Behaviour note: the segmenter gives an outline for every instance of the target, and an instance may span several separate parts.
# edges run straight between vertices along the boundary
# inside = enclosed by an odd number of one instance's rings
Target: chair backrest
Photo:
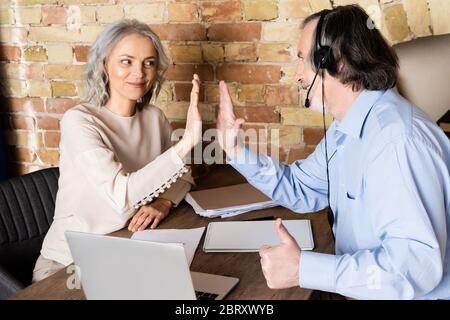
[[[398,87],[399,91],[402,95],[425,111],[435,122],[450,109],[450,94],[449,85],[450,63],[448,62],[450,55],[450,35],[433,36],[417,39],[393,46],[399,57],[399,62],[400,66]]]
[[[39,255],[43,240],[53,220],[56,195],[58,188],[59,168],[48,168],[25,175],[16,177],[0,183],[0,266],[25,286],[31,283],[32,273],[36,260]]]

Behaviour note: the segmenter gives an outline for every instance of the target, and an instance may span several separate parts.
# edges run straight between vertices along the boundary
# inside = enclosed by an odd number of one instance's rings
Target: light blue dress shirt
[[[450,293],[450,142],[441,129],[422,111],[397,94],[394,90],[381,91],[363,91],[354,102],[341,122],[335,120],[327,131],[330,185],[330,201],[335,219],[333,229],[336,239],[335,255],[302,251],[300,258],[299,279],[301,287],[338,293],[350,297],[362,299],[449,299]],[[238,157],[230,162],[250,183],[270,197],[277,203],[298,213],[317,211],[327,207],[327,188],[324,143],[323,139],[313,153],[305,160],[299,160],[290,165],[281,164],[266,156],[256,154],[245,147]]]

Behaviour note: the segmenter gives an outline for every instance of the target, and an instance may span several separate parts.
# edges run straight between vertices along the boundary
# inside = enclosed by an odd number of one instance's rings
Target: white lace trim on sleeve
[[[137,202],[133,207],[136,209],[151,202],[166,190],[175,182],[186,173],[190,170],[185,166],[184,166],[178,170],[172,177],[168,179],[169,180],[156,190],[151,193],[143,199]]]

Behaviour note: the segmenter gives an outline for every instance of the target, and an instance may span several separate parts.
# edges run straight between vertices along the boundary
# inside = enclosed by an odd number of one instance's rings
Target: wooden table
[[[226,298],[231,299],[244,299],[248,300],[259,299],[290,299],[297,300],[310,298],[312,291],[307,289],[297,288],[274,290],[268,288],[260,267],[260,258],[258,253],[206,253],[202,251],[204,235],[198,247],[190,270],[203,272],[238,277],[240,282]],[[261,210],[225,219],[218,218],[212,219],[197,216],[189,205],[183,202],[160,224],[159,228],[193,228],[205,226],[212,221],[244,220],[269,216],[276,216],[285,219],[311,219],[315,246],[314,251],[325,253],[334,253],[334,245],[325,212],[301,215],[294,213],[286,208],[278,207]],[[61,299],[65,300],[78,299],[86,299],[81,289],[69,289],[67,285],[68,279],[74,275],[63,269],[48,278],[29,286],[12,297],[12,299]],[[229,165],[215,165],[205,177],[198,179],[197,189],[202,189],[246,182],[244,178]],[[126,228],[111,234],[115,236],[130,238],[132,234]]]

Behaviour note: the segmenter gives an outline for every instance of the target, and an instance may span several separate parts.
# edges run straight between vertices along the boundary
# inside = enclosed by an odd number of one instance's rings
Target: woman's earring
[[[137,99],[137,103],[142,103],[142,97],[141,97]]]

